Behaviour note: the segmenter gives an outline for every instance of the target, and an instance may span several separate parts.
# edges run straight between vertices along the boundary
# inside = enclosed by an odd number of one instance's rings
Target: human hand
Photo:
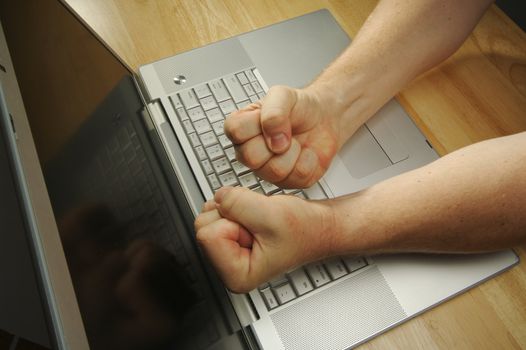
[[[217,191],[213,200],[204,204],[203,212],[196,218],[195,225],[198,241],[227,287],[234,292],[247,292],[275,276],[302,264],[322,258],[331,253],[332,247],[334,221],[331,208],[320,201],[307,201],[293,196],[283,195],[267,197],[244,188],[235,188],[225,187]]]
[[[348,136],[344,135],[340,126],[340,113],[334,108],[329,108],[335,104],[330,103],[324,104],[315,89],[294,89],[283,86],[276,86],[271,88],[262,101],[250,105],[239,111],[234,112],[225,120],[225,132],[235,145],[237,159],[253,170],[258,176],[283,188],[304,188],[309,187],[319,180],[328,168],[333,158]]]

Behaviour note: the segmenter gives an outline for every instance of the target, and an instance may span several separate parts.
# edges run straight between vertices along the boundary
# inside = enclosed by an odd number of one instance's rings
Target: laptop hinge
[[[166,122],[167,122],[166,118],[162,110],[162,106],[161,108],[160,103],[157,99],[156,101],[149,103],[148,103],[147,107],[150,112],[152,119],[153,117],[153,121],[156,125],[160,125]],[[152,130],[155,128],[150,119],[149,123],[151,124]],[[148,125],[148,128],[150,128],[150,125]],[[150,118],[146,118],[144,119],[148,119]]]
[[[248,294],[236,294],[229,292],[227,292],[230,298],[231,303],[235,311],[239,321],[242,327],[246,327],[250,325],[259,319],[259,316]]]

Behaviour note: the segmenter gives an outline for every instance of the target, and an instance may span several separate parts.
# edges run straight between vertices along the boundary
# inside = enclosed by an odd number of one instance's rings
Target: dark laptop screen
[[[89,343],[92,349],[204,349],[217,342],[227,330],[219,326],[216,301],[206,285],[187,223],[180,219],[179,209],[170,197],[173,192],[156,158],[141,115],[143,107],[129,71],[58,1],[33,1],[4,1],[0,3],[0,12],[35,143],[43,171]]]

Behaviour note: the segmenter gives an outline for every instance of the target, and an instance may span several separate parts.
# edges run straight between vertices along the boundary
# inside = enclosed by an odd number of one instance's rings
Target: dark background
[[[497,0],[496,3],[505,13],[521,27],[523,31],[526,31],[526,1],[522,0]]]

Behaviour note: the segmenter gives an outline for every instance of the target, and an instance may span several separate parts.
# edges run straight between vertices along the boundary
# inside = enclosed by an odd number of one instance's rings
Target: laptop
[[[519,258],[511,251],[472,255],[397,255],[366,257],[337,257],[311,264],[277,277],[245,295],[226,291],[194,241],[193,221],[204,202],[222,185],[243,185],[268,195],[295,195],[311,199],[331,198],[360,190],[377,182],[428,163],[439,157],[395,98],[390,101],[345,144],[322,180],[310,189],[287,192],[254,176],[232,157],[232,148],[221,127],[230,112],[263,97],[269,86],[280,84],[300,87],[308,83],[351,42],[327,9],[322,10],[141,66],[135,75],[103,46],[63,5],[52,4],[53,20],[68,26],[67,34],[80,37],[81,43],[68,40],[57,55],[81,60],[69,66],[46,67],[51,72],[86,72],[85,76],[60,80],[60,92],[69,97],[87,95],[81,102],[54,97],[51,81],[31,82],[24,71],[18,72],[28,116],[14,115],[11,122],[6,101],[2,98],[2,125],[15,166],[19,193],[28,225],[28,235],[37,269],[53,347],[59,348],[200,349],[350,349],[517,264]],[[50,205],[36,206],[31,181],[33,166],[18,152],[35,143]],[[25,44],[13,45],[19,50],[39,50],[31,29]],[[31,208],[42,208],[55,219],[44,224],[43,214]],[[33,137],[27,132],[28,119]]]

